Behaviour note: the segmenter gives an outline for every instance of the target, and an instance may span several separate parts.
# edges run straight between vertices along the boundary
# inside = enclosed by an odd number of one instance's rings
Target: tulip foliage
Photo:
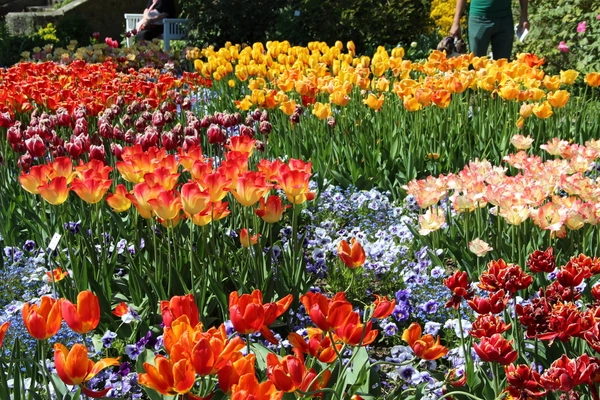
[[[16,299],[11,305],[35,347],[34,359],[20,355],[21,338],[14,339],[11,358],[0,357],[0,397],[36,399],[33,389],[17,393],[31,377],[36,391],[66,399],[113,396],[110,375],[134,373],[149,399],[200,399],[364,398],[388,395],[392,398],[454,397],[531,399],[566,396],[598,399],[600,336],[598,226],[600,220],[598,72],[563,71],[557,76],[545,74],[543,58],[524,53],[511,62],[465,55],[451,58],[437,50],[421,61],[406,60],[403,48],[379,48],[370,56],[357,54],[353,43],[311,43],[304,47],[277,41],[188,51],[195,73],[147,68],[123,71],[121,62],[22,63],[0,71],[0,261],[0,272],[27,238],[38,244],[35,261],[46,292],[37,299]],[[394,198],[395,233],[406,227],[396,252],[384,255],[387,230],[377,230],[378,202],[363,201],[358,213],[372,224],[366,230],[338,227],[347,203],[319,210],[326,185],[384,189]],[[438,311],[437,299],[419,308],[400,305],[402,296],[390,290],[411,289],[401,302],[434,290],[417,281],[412,269],[434,276],[450,290],[438,308],[458,316],[439,331],[425,319]],[[395,381],[382,389],[372,348],[393,345]],[[327,226],[342,236],[334,241],[319,232],[309,238],[316,214],[327,216]],[[0,347],[17,324],[0,316]],[[368,281],[381,270],[395,277],[389,282]],[[417,207],[413,219],[402,215],[413,199]],[[316,241],[329,247],[327,256],[310,247]],[[431,374],[414,373],[414,366],[431,368]],[[77,335],[77,340],[63,340],[64,330]],[[415,261],[397,254],[414,251]],[[23,286],[37,280],[26,275]]]

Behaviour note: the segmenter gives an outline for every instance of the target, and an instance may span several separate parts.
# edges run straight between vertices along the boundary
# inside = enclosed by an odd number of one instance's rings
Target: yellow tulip
[[[416,111],[421,110],[423,106],[419,103],[415,97],[411,96],[405,96],[403,100],[403,104],[406,110],[411,111]]]
[[[370,108],[376,111],[380,110],[382,108],[384,101],[384,95],[382,94],[378,97],[376,97],[373,93],[369,93],[367,100],[363,100],[363,103],[367,105]]]
[[[544,85],[547,90],[552,91],[559,89],[561,81],[560,77],[558,76],[545,76],[543,82]]]
[[[558,90],[552,93],[548,93],[547,97],[550,104],[555,108],[561,108],[565,106],[568,101],[570,97],[570,93],[568,91],[564,90]]]
[[[390,84],[389,80],[382,76],[377,80],[375,85],[378,90],[382,92],[386,92],[390,90],[389,89]]]
[[[330,103],[325,104],[318,102],[316,102],[313,109],[312,114],[316,116],[318,118],[322,120],[327,118],[332,114],[331,110],[331,106]]]
[[[294,113],[296,106],[296,102],[293,100],[289,100],[281,103],[279,108],[287,115],[291,115]]]
[[[566,71],[560,71],[560,79],[562,84],[567,85],[572,85],[575,81],[579,74],[580,73],[574,70],[568,70]]]
[[[548,118],[553,115],[552,107],[551,106],[548,102],[549,101],[544,101],[543,103],[535,105],[533,108],[533,113],[539,118],[544,119]]]
[[[330,94],[329,101],[334,104],[342,107],[347,105],[350,99],[350,97],[344,92],[339,90],[335,90],[331,95]]]

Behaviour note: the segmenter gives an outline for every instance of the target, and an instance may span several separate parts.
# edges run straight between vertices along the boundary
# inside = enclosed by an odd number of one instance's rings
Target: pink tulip
[[[577,32],[579,33],[583,33],[585,32],[587,28],[586,21],[582,21],[584,22],[580,22],[577,27]]]

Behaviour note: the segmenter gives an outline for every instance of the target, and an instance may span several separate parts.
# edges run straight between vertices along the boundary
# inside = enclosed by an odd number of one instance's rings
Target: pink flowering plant
[[[597,2],[590,0],[576,0],[572,2],[567,2],[555,0],[540,2],[529,2],[530,9],[529,13],[532,29],[524,42],[515,44],[516,53],[531,52],[537,54],[544,54],[548,71],[557,72],[561,70],[576,69],[581,72],[588,72],[598,68],[600,64],[600,10],[597,6]]]

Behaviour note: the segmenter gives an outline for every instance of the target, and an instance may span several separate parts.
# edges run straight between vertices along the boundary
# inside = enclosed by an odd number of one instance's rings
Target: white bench
[[[163,34],[158,37],[164,41],[164,51],[170,51],[170,40],[178,40],[185,39],[187,32],[186,28],[189,23],[189,19],[183,19],[165,18],[163,21],[164,29]],[[134,30],[139,22],[143,18],[143,14],[124,14],[126,22],[126,32],[130,32]],[[127,47],[131,47],[133,43],[133,36],[126,38]]]

